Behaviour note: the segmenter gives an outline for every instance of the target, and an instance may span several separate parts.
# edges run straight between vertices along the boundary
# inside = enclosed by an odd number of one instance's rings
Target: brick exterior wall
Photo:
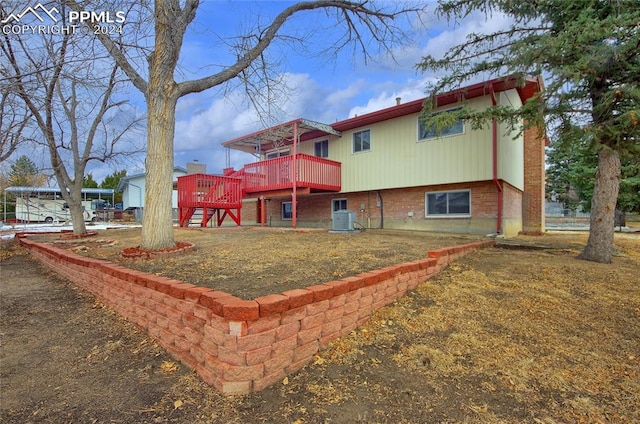
[[[545,138],[539,136],[537,128],[533,127],[525,130],[524,135],[524,190],[522,204],[523,234],[538,235],[543,234],[545,230],[545,213],[544,209],[545,189]]]
[[[332,199],[347,199],[347,209],[357,212],[357,222],[366,228],[379,228],[380,220],[379,195],[382,199],[383,219],[384,228],[431,231],[474,233],[483,234],[496,233],[497,205],[498,200],[497,189],[492,181],[484,181],[471,183],[449,184],[404,188],[352,193],[335,193],[298,196],[298,227],[317,227],[330,229],[332,225]],[[430,192],[471,189],[471,218],[425,218],[425,193]],[[503,214],[503,234],[510,236],[517,235],[522,229],[522,192],[509,184],[503,182],[504,197]],[[268,201],[267,212],[268,217],[267,222],[274,226],[291,226],[291,220],[281,220],[281,202],[289,202],[291,198],[277,198]]]
[[[172,355],[198,374],[201,379],[225,394],[243,394],[264,389],[312,361],[314,354],[336,338],[346,335],[366,321],[374,311],[392,302],[435,274],[452,261],[479,248],[492,245],[494,241],[484,241],[431,251],[425,259],[396,265],[327,283],[260,297],[253,300],[243,300],[227,293],[125,268],[106,261],[84,257],[65,250],[28,240],[27,234],[18,234],[17,239],[42,263],[95,296],[146,331]]]
[[[522,213],[523,209],[523,205],[522,201],[523,197],[523,192],[507,183],[503,183],[503,213],[502,234],[508,237],[517,235],[522,231],[523,225],[523,218]]]
[[[245,199],[242,204],[241,221],[241,225],[255,225],[257,222],[257,199]]]

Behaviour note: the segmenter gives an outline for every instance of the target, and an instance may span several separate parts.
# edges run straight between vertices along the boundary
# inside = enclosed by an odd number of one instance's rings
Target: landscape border
[[[82,256],[66,250],[28,239],[29,232],[16,233],[16,240],[44,265],[93,295],[144,330],[174,357],[196,373],[204,381],[226,395],[237,395],[263,390],[311,362],[318,351],[337,338],[345,336],[366,322],[375,311],[399,298],[436,274],[453,261],[478,249],[496,245],[494,240],[480,241],[429,251],[424,259],[399,264],[325,283],[245,300],[224,292],[127,268],[107,261]]]

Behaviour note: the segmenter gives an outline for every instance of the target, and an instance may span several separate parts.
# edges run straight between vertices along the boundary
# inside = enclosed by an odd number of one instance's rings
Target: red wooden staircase
[[[178,178],[178,193],[179,225],[186,228],[198,209],[202,209],[201,227],[206,227],[211,218],[216,215],[217,223],[219,227],[228,215],[237,225],[240,225],[242,201],[242,177],[200,174],[192,174]]]

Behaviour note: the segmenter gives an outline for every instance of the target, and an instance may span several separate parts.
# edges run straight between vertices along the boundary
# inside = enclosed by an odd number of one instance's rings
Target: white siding
[[[145,180],[145,176],[140,176],[142,177],[133,178],[129,180],[128,184],[124,187],[123,192],[123,208],[125,209],[131,207],[140,207],[144,206]]]

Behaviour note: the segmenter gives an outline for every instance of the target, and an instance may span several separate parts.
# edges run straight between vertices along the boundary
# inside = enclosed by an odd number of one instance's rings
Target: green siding
[[[329,136],[299,144],[300,153],[314,154],[314,141],[329,139],[329,159],[342,162],[342,192],[351,192],[428,185],[491,180],[493,176],[492,149],[492,126],[489,122],[481,130],[473,130],[466,124],[464,134],[418,141],[418,113],[344,132],[341,137]],[[505,124],[498,124],[498,177],[523,191],[524,186],[523,170],[524,164],[523,138],[518,129],[512,131]],[[353,132],[371,129],[371,151],[352,153]],[[521,101],[515,89],[498,94],[498,103],[521,107]],[[471,100],[470,105],[475,108],[491,107],[490,96]]]
[[[465,132],[460,135],[418,141],[418,113],[344,132],[341,137],[329,136],[329,159],[342,162],[342,191],[347,192],[473,181],[487,180],[492,178],[492,133],[490,124],[480,130],[471,130],[470,125],[465,125]],[[352,153],[352,141],[353,133],[366,129],[371,129],[371,150],[367,152]],[[472,107],[489,107],[491,103],[489,97],[471,100]],[[313,154],[313,140],[300,144],[299,152]]]

